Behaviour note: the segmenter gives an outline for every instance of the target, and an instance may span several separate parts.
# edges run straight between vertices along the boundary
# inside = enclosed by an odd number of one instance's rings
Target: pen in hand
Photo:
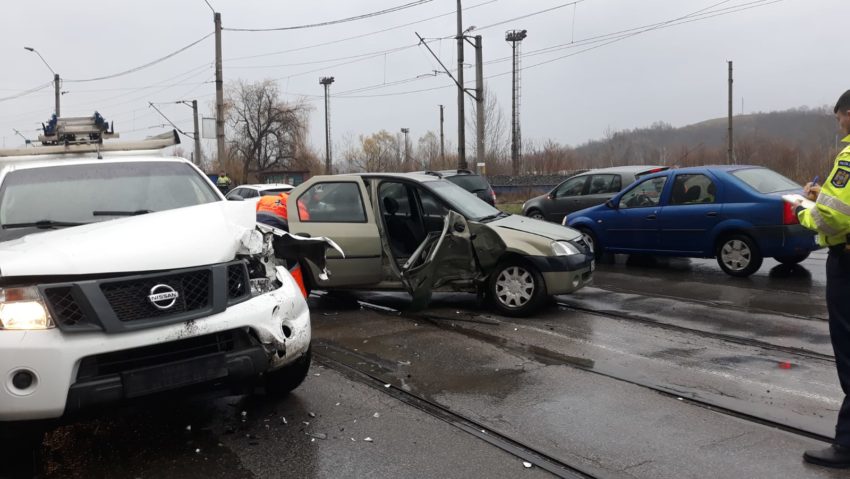
[[[819,181],[819,175],[816,175],[813,179],[811,183],[812,186],[817,185],[818,179]]]

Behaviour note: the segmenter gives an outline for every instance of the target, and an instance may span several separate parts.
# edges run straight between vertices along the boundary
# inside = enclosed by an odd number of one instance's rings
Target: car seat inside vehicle
[[[406,185],[399,184],[385,184],[381,185],[379,197],[381,201],[383,219],[386,226],[387,239],[393,254],[397,260],[409,257],[424,239],[424,231],[419,214],[414,214]]]
[[[701,195],[702,191],[701,187],[698,185],[694,185],[687,189],[682,202],[685,203],[692,203],[697,202]]]

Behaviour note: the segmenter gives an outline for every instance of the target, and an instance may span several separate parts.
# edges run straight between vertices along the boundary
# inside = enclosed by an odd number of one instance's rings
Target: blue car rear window
[[[776,172],[766,168],[750,168],[730,172],[735,176],[757,191],[764,194],[797,189],[802,188],[799,184]]]

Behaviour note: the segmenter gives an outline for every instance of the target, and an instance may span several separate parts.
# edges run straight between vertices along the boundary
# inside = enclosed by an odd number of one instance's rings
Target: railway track
[[[582,471],[574,466],[536,449],[532,446],[503,434],[469,417],[460,414],[435,402],[404,390],[372,372],[351,364],[362,364],[362,357],[357,357],[356,361],[345,361],[348,352],[325,343],[318,342],[313,344],[315,361],[325,367],[340,373],[348,379],[370,387],[399,401],[416,408],[522,460],[559,477],[567,479],[597,479],[597,477]]]
[[[489,333],[475,326],[479,324],[499,324],[504,326],[543,330],[530,325],[489,318],[485,321],[470,320],[463,318],[442,317],[430,314],[411,314],[363,301],[358,301],[362,306],[382,314],[388,314],[418,321],[427,321],[435,326],[476,340],[483,341],[545,364],[559,364],[648,389],[662,395],[722,414],[824,442],[831,442],[832,438],[815,432],[806,430],[729,407],[644,380],[639,380],[617,374],[600,371],[592,365],[592,361],[572,357],[541,347],[523,343],[495,334]],[[574,307],[568,304],[560,304],[565,308],[586,314],[592,314],[619,320],[638,321],[656,327],[677,331],[683,331],[741,344],[817,360],[834,362],[834,357],[806,350],[782,346],[751,339],[716,333],[708,333],[701,330],[655,322],[644,318],[638,318]]]

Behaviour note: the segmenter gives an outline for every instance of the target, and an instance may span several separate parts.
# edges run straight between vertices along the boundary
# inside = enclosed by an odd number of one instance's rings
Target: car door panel
[[[429,232],[426,238],[401,268],[402,281],[413,299],[412,308],[420,309],[427,305],[433,290],[451,281],[470,280],[480,276],[472,246],[472,234],[468,223],[463,216],[450,210],[445,217],[443,230]]]
[[[603,243],[607,250],[621,252],[651,252],[656,251],[659,245],[659,232],[658,215],[661,208],[661,201],[667,182],[667,176],[662,176],[644,180],[628,189],[621,195],[615,198],[616,204],[606,212],[602,221],[598,222],[598,226],[604,233]]]
[[[694,255],[713,255],[713,247],[709,233],[723,219],[722,184],[708,172],[693,172],[684,174],[676,174],[672,179],[672,186],[669,193],[664,199],[659,216],[660,240],[659,249],[664,252],[673,252]]]
[[[316,287],[355,286],[375,284],[381,281],[382,247],[372,207],[363,180],[359,178],[341,180],[330,177],[324,177],[319,180],[313,179],[302,185],[290,194],[287,203],[290,232],[297,235],[312,236],[324,236],[336,242],[345,253],[345,257],[334,251],[329,251],[327,261],[330,274],[326,281],[319,278],[320,270],[310,263],[311,274],[316,280]],[[324,202],[321,197],[325,188],[331,188],[338,183],[353,183],[357,187],[353,190],[358,193],[361,207],[350,211],[362,211],[362,218],[359,212],[351,217],[349,221],[340,221],[347,217],[341,208],[350,208],[351,205],[336,204],[350,198],[325,198]]]

